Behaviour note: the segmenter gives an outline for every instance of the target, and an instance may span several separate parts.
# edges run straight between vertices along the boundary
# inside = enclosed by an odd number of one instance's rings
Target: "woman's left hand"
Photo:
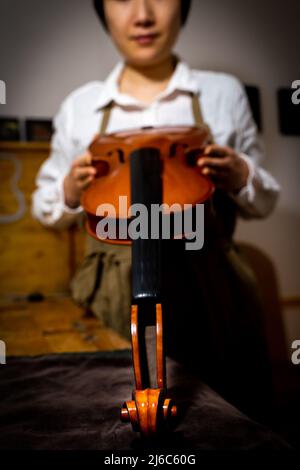
[[[231,148],[227,146],[222,146],[213,144],[205,147],[203,154],[203,156],[199,157],[197,161],[197,166],[201,168],[203,175],[211,177],[216,186],[229,192],[238,193],[247,183],[249,172],[249,168],[247,162]]]

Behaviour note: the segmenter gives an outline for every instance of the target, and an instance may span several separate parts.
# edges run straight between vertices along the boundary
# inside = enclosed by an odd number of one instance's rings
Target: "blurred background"
[[[24,120],[52,120],[64,98],[77,87],[91,80],[104,80],[119,58],[118,54],[102,28],[93,10],[91,1],[73,0],[53,0],[47,3],[36,0],[0,0],[0,79],[6,83],[6,104],[0,104],[0,116],[3,120],[18,119],[22,121],[19,142],[1,140],[0,146],[0,338],[6,341],[8,355],[36,354],[55,352],[125,348],[129,347],[128,343],[113,332],[100,328],[97,322],[72,304],[68,296],[68,283],[83,255],[84,237],[81,231],[73,229],[61,233],[44,229],[30,217],[30,199],[37,170],[49,152],[45,129],[38,129],[29,143],[24,141]],[[297,383],[300,367],[291,363],[292,342],[300,339],[300,195],[299,189],[300,165],[300,136],[283,134],[280,129],[278,89],[291,88],[292,81],[300,79],[299,1],[292,0],[276,3],[270,0],[229,0],[225,2],[194,0],[187,27],[182,31],[176,50],[193,68],[228,72],[235,75],[246,85],[259,88],[262,130],[260,134],[265,146],[265,158],[262,164],[281,184],[282,192],[277,208],[266,220],[239,221],[236,238],[248,255],[259,278],[265,309],[269,348],[276,371],[278,400],[283,403],[295,398],[299,392]],[[12,179],[19,172],[18,188],[22,191],[18,203],[11,189]]]

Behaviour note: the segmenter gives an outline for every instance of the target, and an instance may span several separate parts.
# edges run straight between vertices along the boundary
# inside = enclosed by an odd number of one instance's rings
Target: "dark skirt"
[[[254,274],[247,261],[232,240],[212,238],[199,251],[185,250],[183,240],[162,240],[162,301],[164,320],[165,344],[167,355],[179,360],[236,406],[253,416],[257,410],[260,417],[270,401],[271,393],[271,377],[263,324],[263,314]],[[74,299],[81,305],[92,310],[104,326],[112,328],[130,340],[131,270],[131,247],[104,243],[89,238],[89,254],[85,259],[72,282],[72,291]]]

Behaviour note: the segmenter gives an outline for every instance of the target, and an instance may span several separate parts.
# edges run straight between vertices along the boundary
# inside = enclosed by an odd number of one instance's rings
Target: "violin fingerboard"
[[[150,147],[145,147],[132,152],[130,156],[131,199],[131,204],[143,204],[147,210],[144,212],[148,215],[140,219],[147,225],[148,239],[140,238],[132,240],[132,295],[134,300],[148,299],[151,300],[159,300],[161,296],[161,239],[151,239],[151,204],[161,204],[163,195],[162,180],[162,163],[159,149]],[[142,226],[141,233],[143,233]]]

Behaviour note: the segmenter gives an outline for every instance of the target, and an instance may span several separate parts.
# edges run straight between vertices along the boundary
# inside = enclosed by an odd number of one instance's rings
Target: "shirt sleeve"
[[[64,229],[75,223],[84,210],[80,207],[73,209],[68,207],[65,203],[64,191],[63,186],[64,178],[69,171],[72,162],[77,153],[76,147],[73,143],[71,136],[72,118],[72,110],[70,102],[67,98],[62,104],[59,111],[54,119],[54,133],[51,142],[51,149],[49,157],[42,165],[36,177],[36,189],[32,196],[32,203],[31,210],[33,217],[40,221],[43,225],[58,229]]]
[[[249,171],[247,183],[237,194],[229,193],[238,206],[239,215],[245,219],[265,217],[271,213],[275,206],[281,189],[279,184],[272,175],[260,166],[264,156],[264,146],[258,133],[257,127],[254,121],[247,96],[243,85],[236,79],[235,89],[233,101],[233,114],[236,130],[235,149],[248,165]]]

